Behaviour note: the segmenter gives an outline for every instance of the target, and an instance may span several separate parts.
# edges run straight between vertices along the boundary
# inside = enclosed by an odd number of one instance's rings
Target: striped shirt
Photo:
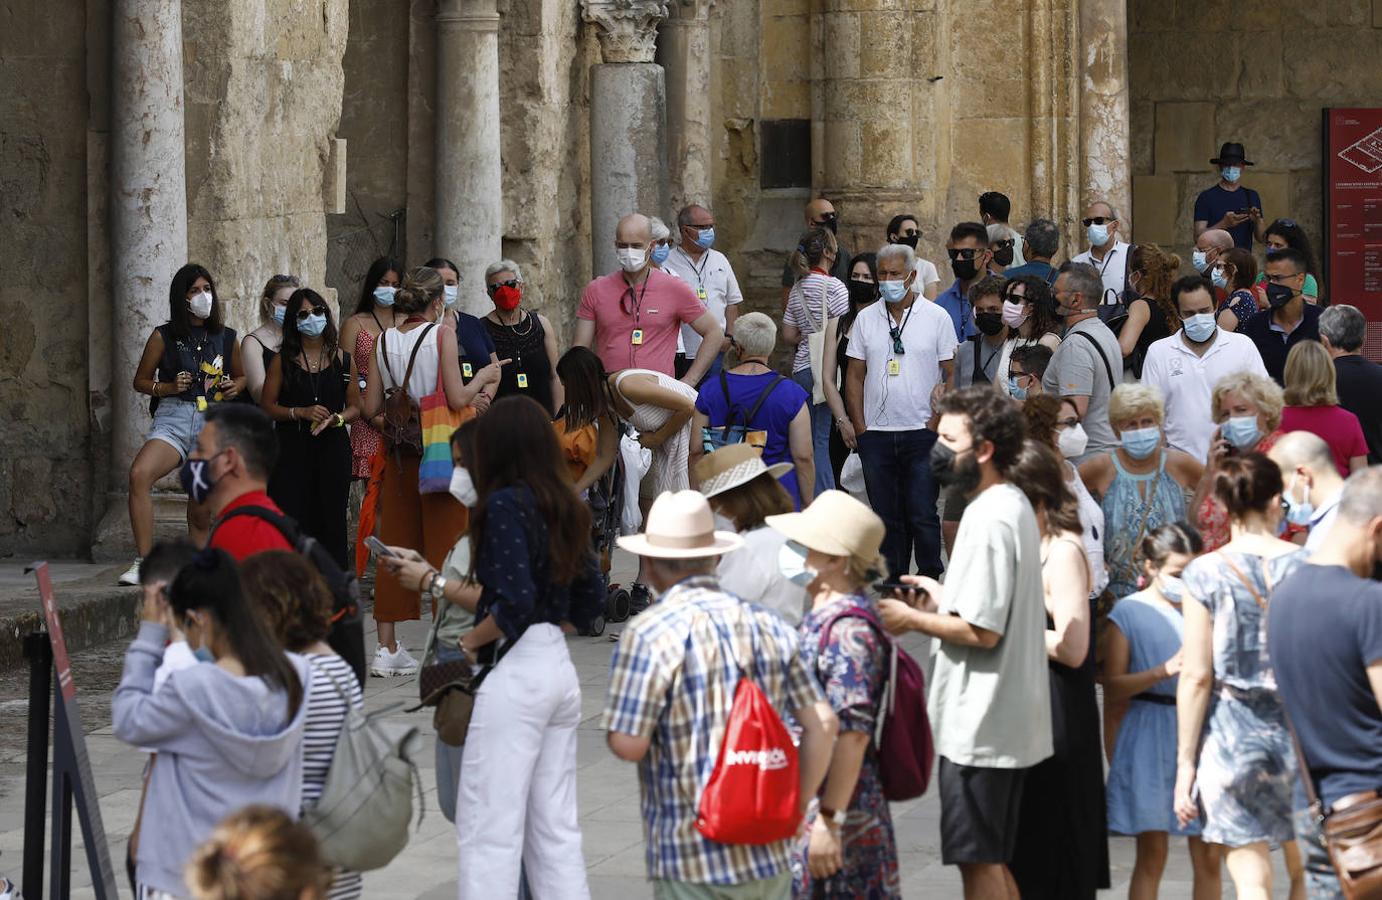
[[[713,576],[696,576],[674,585],[658,602],[629,623],[614,652],[602,726],[605,730],[652,739],[639,768],[648,873],[652,879],[726,885],[770,878],[788,870],[790,840],[760,845],[728,845],[707,840],[694,828],[700,799],[719,757],[739,676],[735,660],[739,660],[781,717],[822,700],[819,685],[799,657],[796,631],[775,614],[722,591]]]
[[[314,806],[321,796],[348,711],[343,691],[350,697],[350,706],[359,709],[363,703],[363,694],[351,666],[336,654],[308,654],[312,675],[307,700],[307,710],[303,741],[302,808],[304,812]],[[362,874],[337,868],[327,900],[352,900],[362,895]]]
[[[813,270],[792,286],[782,321],[784,325],[793,325],[799,329],[802,336],[795,351],[792,367],[794,373],[811,368],[808,335],[824,330],[821,326],[823,316],[828,326],[828,319],[843,317],[850,309],[848,286],[838,279]],[[824,316],[821,304],[825,304]]]

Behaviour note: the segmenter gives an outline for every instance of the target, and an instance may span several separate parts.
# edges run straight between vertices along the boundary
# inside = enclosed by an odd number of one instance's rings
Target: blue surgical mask
[[[286,306],[282,305],[276,305],[273,307],[272,318],[275,323],[281,327],[284,323],[286,310]]]
[[[778,563],[780,572],[785,579],[798,586],[804,588],[814,580],[817,574],[806,566],[808,551],[806,547],[797,542],[789,540],[784,544],[779,553]]]
[[[653,264],[660,267],[664,264],[669,257],[671,249],[670,245],[656,244],[652,247],[651,256]]]
[[[1257,416],[1230,417],[1221,427],[1221,434],[1231,445],[1240,450],[1247,450],[1254,446],[1258,441],[1261,435]]]
[[[1121,441],[1124,450],[1135,459],[1144,459],[1150,456],[1157,448],[1161,441],[1161,430],[1156,427],[1140,428],[1121,432]]]
[[[1192,265],[1197,272],[1203,274],[1208,265],[1207,252],[1196,249],[1192,251]]]
[[[1173,603],[1181,603],[1185,595],[1186,587],[1181,577],[1172,575],[1159,575],[1159,584],[1162,595],[1169,601]]]
[[[458,285],[446,285],[444,288],[445,305],[447,309],[451,309],[457,304],[458,298]]]
[[[1237,166],[1224,167],[1221,171],[1222,176],[1228,183],[1237,183],[1241,177],[1242,172],[1242,168]]]
[[[193,652],[194,657],[200,662],[205,663],[215,663],[216,660],[213,654],[204,646],[198,646]]]
[[[1028,395],[1027,389],[1019,386],[1017,377],[1013,376],[1008,376],[1008,393],[1015,399],[1019,401],[1023,401],[1027,399]]]
[[[1188,338],[1197,343],[1203,343],[1209,340],[1213,335],[1217,326],[1215,316],[1207,312],[1194,315],[1183,321],[1183,327]]]
[[[1107,224],[1090,224],[1087,229],[1087,237],[1091,245],[1095,247],[1102,247],[1109,241],[1109,230]]]
[[[1304,495],[1301,500],[1294,500],[1292,497],[1299,479],[1299,472],[1292,474],[1291,482],[1282,496],[1286,504],[1286,520],[1289,524],[1297,526],[1309,526],[1315,511],[1310,499],[1309,486],[1305,486]]]
[[[324,332],[327,322],[327,318],[325,314],[311,314],[305,319],[298,321],[298,333],[311,337],[318,337]]]
[[[893,304],[901,302],[908,295],[908,288],[905,280],[897,280],[895,281],[882,281],[878,282],[878,287],[881,297],[888,303]]]
[[[1215,266],[1211,274],[1211,280],[1215,287],[1221,289],[1226,289],[1228,285],[1228,278],[1222,267]]]
[[[391,286],[377,286],[372,293],[376,304],[382,307],[393,307],[395,300],[396,288]]]
[[[699,229],[696,240],[696,244],[703,249],[708,249],[712,247],[715,241],[715,230],[713,226],[711,227]]]

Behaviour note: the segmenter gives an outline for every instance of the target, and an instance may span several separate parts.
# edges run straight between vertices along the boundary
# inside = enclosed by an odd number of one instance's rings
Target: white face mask
[[[210,315],[213,304],[213,295],[209,289],[193,295],[189,300],[189,310],[194,317],[204,319]]]
[[[1070,459],[1083,455],[1088,446],[1088,436],[1080,423],[1076,424],[1060,431],[1058,438],[1058,446],[1063,457]]]
[[[450,494],[460,503],[467,508],[473,508],[478,503],[478,495],[471,476],[465,467],[458,466],[453,469],[449,489]]]
[[[639,271],[646,265],[648,254],[645,248],[636,247],[632,248],[617,248],[616,253],[618,261],[622,270],[631,274]]]
[[[457,304],[458,298],[458,285],[446,285],[444,288],[444,301],[446,309],[451,309]]]

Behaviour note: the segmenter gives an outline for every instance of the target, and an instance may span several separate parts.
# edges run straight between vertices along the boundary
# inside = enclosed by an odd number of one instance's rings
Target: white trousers
[[[459,849],[459,900],[517,897],[522,861],[533,897],[543,900],[588,900],[589,894],[578,819],[576,780],[578,725],[581,713],[580,688],[562,633],[556,625],[532,625],[484,681],[477,695],[462,760],[456,819]]]

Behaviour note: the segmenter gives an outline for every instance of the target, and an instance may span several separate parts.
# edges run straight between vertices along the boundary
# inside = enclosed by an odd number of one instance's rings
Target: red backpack
[[[727,844],[761,845],[793,838],[801,821],[798,753],[792,737],[771,704],[734,655],[732,641],[720,631],[739,675],[729,719],[717,762],[700,799],[695,828],[709,840]],[[751,646],[756,626],[750,621]]]
[[[824,652],[832,626],[841,618],[856,617],[865,620],[881,638],[890,652],[889,673],[882,692],[873,740],[878,755],[880,776],[885,798],[893,803],[920,797],[927,789],[934,762],[935,751],[926,704],[927,698],[924,675],[918,663],[896,644],[872,611],[856,605],[829,618],[822,629],[818,652]]]

